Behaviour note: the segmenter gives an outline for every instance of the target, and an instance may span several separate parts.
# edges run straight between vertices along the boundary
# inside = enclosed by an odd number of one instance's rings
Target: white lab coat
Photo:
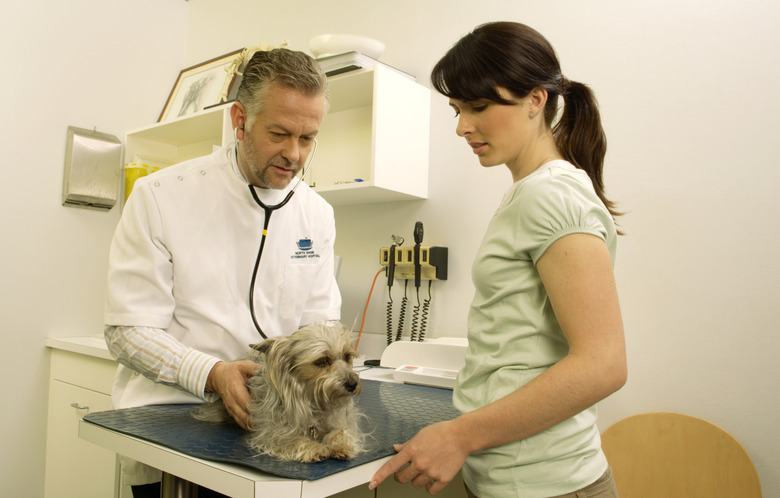
[[[207,156],[180,163],[138,180],[125,207],[111,246],[105,316],[106,325],[130,325],[160,328],[188,347],[223,360],[237,359],[252,344],[262,340],[252,322],[248,303],[251,276],[257,256],[265,213],[255,202],[246,183],[235,174],[229,154],[231,144]],[[272,213],[254,292],[255,313],[265,334],[270,337],[290,334],[302,326],[321,321],[340,319],[341,298],[334,276],[334,256],[335,226],[332,206],[302,182],[288,204]],[[113,390],[113,405],[117,408],[154,404],[200,402],[199,394],[160,384],[120,365]],[[298,180],[294,179],[286,190],[257,189],[258,196],[268,205],[279,203]]]

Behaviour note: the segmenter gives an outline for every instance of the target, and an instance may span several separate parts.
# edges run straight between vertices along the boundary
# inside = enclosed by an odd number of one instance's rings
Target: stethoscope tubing
[[[240,161],[237,134],[237,128],[234,128],[234,135],[235,141],[234,143],[233,166],[241,175],[244,180],[247,184],[252,197],[257,205],[264,210],[264,220],[262,233],[255,264],[252,274],[249,293],[249,305],[251,317],[254,325],[258,333],[265,339],[269,338],[263,331],[257,319],[254,304],[254,294],[255,284],[267,236],[269,224],[271,216],[274,211],[283,207],[288,203],[310,168],[317,150],[317,140],[313,138],[314,144],[314,148],[310,157],[307,165],[298,181],[281,202],[273,205],[267,205],[261,201],[254,187],[248,180],[243,171],[239,166],[238,161]]]

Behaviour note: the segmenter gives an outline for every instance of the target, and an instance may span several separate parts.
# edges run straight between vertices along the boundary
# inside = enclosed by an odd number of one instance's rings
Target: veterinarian
[[[289,334],[307,324],[340,319],[341,299],[334,275],[335,224],[332,206],[295,177],[316,148],[316,136],[327,109],[327,78],[309,55],[285,49],[256,52],[246,66],[231,116],[235,141],[207,156],[168,167],[137,182],[125,206],[110,248],[105,335],[110,352],[120,362],[112,395],[114,408],[167,403],[191,403],[221,397],[236,422],[247,429],[247,379],[257,368],[253,362],[230,362],[263,338]],[[160,471],[123,459],[123,476],[128,484],[139,485],[160,481]],[[134,487],[134,496],[142,496],[144,487]]]
[[[465,139],[483,167],[506,164],[514,182],[501,199],[476,256],[472,273],[476,290],[469,314],[467,360],[457,379],[452,400],[461,417],[424,428],[413,439],[395,448],[399,452],[372,477],[371,489],[394,473],[396,480],[426,488],[432,495],[440,491],[461,471],[470,497],[597,497],[618,496],[608,463],[601,449],[595,404],[621,387],[627,379],[624,334],[613,270],[617,234],[613,204],[605,197],[601,173],[607,146],[595,99],[588,86],[564,78],[552,46],[535,30],[519,23],[492,23],[480,26],[457,42],[432,70],[433,87],[449,98],[457,120],[456,133]],[[564,105],[559,125],[552,128],[560,96]]]

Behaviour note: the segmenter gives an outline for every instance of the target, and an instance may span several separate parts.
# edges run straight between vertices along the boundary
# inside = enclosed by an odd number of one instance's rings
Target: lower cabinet
[[[331,496],[330,498],[429,498],[431,496],[424,488],[418,489],[409,483],[403,485],[395,482],[391,476],[381,484],[376,490],[376,495],[369,489],[367,484],[362,485]],[[459,473],[453,481],[443,490],[437,494],[437,498],[468,498],[463,481]]]
[[[52,349],[49,391],[45,479],[45,497],[50,498],[102,498],[116,496],[118,477],[115,454],[78,438],[78,424],[82,417],[92,411],[111,410],[110,394],[116,363],[112,361],[56,349]]]

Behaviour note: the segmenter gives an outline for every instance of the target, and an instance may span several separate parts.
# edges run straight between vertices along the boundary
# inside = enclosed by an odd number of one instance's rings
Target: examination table
[[[163,471],[163,497],[194,497],[195,483],[235,498],[253,498],[263,496],[321,498],[368,482],[372,475],[394,454],[393,444],[406,442],[422,428],[433,423],[454,418],[458,415],[452,407],[452,391],[432,387],[367,380],[362,380],[362,391],[356,403],[367,417],[361,425],[369,434],[367,451],[348,461],[331,460],[315,463],[289,463],[265,455],[254,456],[242,441],[245,432],[234,424],[217,424],[195,420],[190,414],[195,405],[159,405],[92,413],[85,416],[79,425],[79,437],[115,452],[145,463]]]

